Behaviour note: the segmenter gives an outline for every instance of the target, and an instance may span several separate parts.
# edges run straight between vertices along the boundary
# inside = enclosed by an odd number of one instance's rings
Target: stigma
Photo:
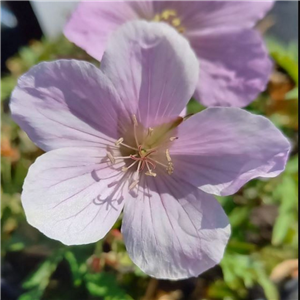
[[[178,137],[170,135],[181,121],[177,119],[175,121],[152,128],[150,127],[146,129],[141,125],[139,124],[135,115],[133,115],[131,125],[129,125],[130,130],[123,136],[114,142],[115,150],[108,149],[107,154],[107,163],[112,166],[122,161],[126,164],[121,169],[122,173],[130,172],[129,176],[131,180],[129,187],[130,190],[138,186],[139,180],[142,174],[153,177],[153,178],[157,177],[157,171],[161,170],[171,175],[174,170],[173,162],[170,154],[169,147]],[[115,152],[120,153],[120,155],[116,155]]]
[[[159,22],[163,22],[167,23],[175,28],[179,33],[183,33],[185,30],[186,29],[182,26],[182,22],[178,15],[176,11],[172,9],[169,9],[165,10],[160,13],[156,14],[154,18],[153,17],[153,21]]]

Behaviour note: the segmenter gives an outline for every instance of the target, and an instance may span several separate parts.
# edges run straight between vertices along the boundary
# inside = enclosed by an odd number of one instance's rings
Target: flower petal
[[[78,46],[84,49],[89,54],[100,61],[102,57],[108,39],[111,33],[125,22],[139,18],[137,14],[127,2],[86,2],[82,1],[75,10],[64,29],[64,33],[67,38]]]
[[[243,29],[245,30],[229,31],[220,30],[219,32],[196,36],[190,39],[191,44],[199,59],[201,66],[201,70],[195,96],[196,99],[206,106],[227,106],[244,107],[254,100],[260,92],[264,91],[268,82],[272,69],[272,64],[262,40],[258,33],[251,29]]]
[[[113,34],[109,42],[101,63],[101,69],[111,80],[115,86],[127,108],[142,122],[145,127],[151,126],[171,116],[178,116],[184,108],[194,92],[198,77],[199,67],[197,59],[189,45],[188,41],[181,36],[172,28],[166,24],[158,23],[150,23],[143,21],[134,21],[126,24]]]
[[[33,68],[19,79],[17,87],[13,91],[10,104],[13,118],[39,147],[46,151],[62,147],[81,146],[91,146],[100,145],[119,138],[118,129],[123,125],[119,122],[125,118],[119,117],[122,113],[118,96],[111,83],[99,69],[89,63],[72,60],[60,60],[53,62],[47,62],[41,63]]]
[[[113,225],[119,216],[124,204],[124,198],[127,193],[126,188],[122,186],[123,182],[121,178],[125,175],[119,171],[120,165],[114,165],[114,169],[108,166],[106,161],[104,162],[105,151],[97,148],[76,148],[72,147],[50,151],[38,158],[30,168],[24,184],[21,198],[28,222],[49,237],[58,240],[67,245],[76,244],[85,244],[95,242],[104,237]]]
[[[255,115],[238,108],[209,108],[189,118],[178,127],[178,140],[174,141],[170,150],[170,154],[172,158],[174,166],[174,173],[208,193],[219,195],[229,195],[235,193],[240,187],[253,178],[262,177],[275,177],[284,170],[290,148],[289,142],[283,135],[269,120],[264,117]]]
[[[256,22],[263,18],[269,10],[273,7],[274,1],[269,1],[154,1],[153,5],[155,13],[161,13],[162,11],[171,9],[175,10],[178,16],[181,20],[182,26],[186,28],[189,32],[196,31],[200,31],[225,28],[250,28],[254,26]]]
[[[223,256],[224,250],[230,235],[230,226],[227,218],[222,208],[214,198],[189,184],[172,176],[162,176],[158,178],[143,178],[138,195],[131,194],[125,204],[122,231],[128,253],[135,264],[150,276],[163,279],[181,279],[196,276],[219,263]]]

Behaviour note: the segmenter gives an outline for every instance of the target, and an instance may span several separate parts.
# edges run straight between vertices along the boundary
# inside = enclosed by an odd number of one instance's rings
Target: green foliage
[[[56,269],[60,261],[62,260],[63,256],[61,251],[58,251],[48,258],[38,267],[36,271],[27,278],[23,283],[23,289],[29,289],[29,291],[21,295],[17,300],[37,300],[42,299],[43,294],[49,283],[51,276]]]
[[[280,202],[279,213],[276,221],[274,226],[272,240],[272,244],[276,245],[283,244],[297,243],[298,230],[297,226],[298,216],[298,188],[297,183],[293,177],[293,175],[297,176],[298,170],[298,155],[288,162],[287,168],[285,173],[282,177],[280,184],[274,189],[273,196],[274,200]]]
[[[104,297],[102,298],[105,300],[131,300],[132,298],[128,295],[127,295],[125,291],[119,287],[118,283],[116,280],[115,276],[109,273],[99,273],[97,274],[87,274],[85,277],[86,284],[87,288],[91,294],[91,295]]]
[[[221,263],[222,268],[224,276],[224,280],[228,287],[232,290],[237,292],[240,298],[246,297],[247,293],[247,289],[252,288],[256,284],[260,284],[264,288],[265,294],[268,300],[279,300],[279,295],[277,290],[275,286],[268,277],[263,265],[257,259],[253,259],[253,257],[248,255],[242,255],[234,253],[227,253],[224,257]]]
[[[267,45],[270,52],[270,54],[278,65],[285,70],[294,81],[298,87],[298,45],[296,42],[292,42],[286,46],[279,41],[274,38],[270,37],[266,39]]]

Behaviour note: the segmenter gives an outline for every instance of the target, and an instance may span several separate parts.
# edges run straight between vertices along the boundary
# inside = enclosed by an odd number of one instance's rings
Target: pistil
[[[125,172],[132,170],[131,182],[129,188],[131,190],[135,188],[139,182],[139,178],[144,170],[143,174],[149,176],[156,177],[157,173],[152,170],[155,170],[157,165],[161,166],[171,175],[175,171],[168,146],[168,144],[178,139],[175,135],[170,137],[169,132],[179,125],[178,120],[173,121],[154,128],[150,127],[146,130],[138,124],[137,118],[133,114],[132,119],[133,130],[131,138],[129,144],[125,142],[126,137],[121,137],[114,143],[121,153],[126,155],[115,156],[114,154],[117,149],[108,151],[107,156],[112,166],[119,160],[123,160],[126,165],[122,167],[122,171]],[[166,162],[161,161],[162,155],[163,152],[165,155]],[[136,146],[132,146],[132,142],[136,144]],[[127,147],[127,150],[123,149]]]

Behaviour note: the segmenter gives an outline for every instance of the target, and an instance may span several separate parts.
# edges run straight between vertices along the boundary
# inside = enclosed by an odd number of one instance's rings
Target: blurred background
[[[1,1],[1,109],[2,128],[1,143],[1,224],[2,241],[1,264],[1,287],[3,300],[92,300],[96,299],[111,300],[139,299],[146,300],[245,300],[294,300],[298,299],[298,132],[298,1],[278,1],[268,16],[257,25],[258,29],[263,34],[275,66],[266,92],[262,93],[246,110],[266,116],[288,137],[293,146],[286,170],[281,176],[268,180],[253,180],[249,183],[234,196],[218,198],[229,217],[232,228],[232,235],[223,260],[220,265],[195,278],[175,282],[151,279],[132,264],[126,252],[120,230],[121,221],[117,222],[106,238],[95,244],[72,247],[68,247],[46,237],[34,228],[27,224],[20,200],[23,181],[29,167],[42,152],[30,141],[25,133],[11,120],[8,105],[10,94],[16,84],[17,78],[38,62],[66,58],[73,58],[97,63],[83,51],[68,41],[61,33],[66,20],[76,5],[76,2],[51,2]],[[188,107],[188,114],[200,111],[204,108],[192,99]]]

